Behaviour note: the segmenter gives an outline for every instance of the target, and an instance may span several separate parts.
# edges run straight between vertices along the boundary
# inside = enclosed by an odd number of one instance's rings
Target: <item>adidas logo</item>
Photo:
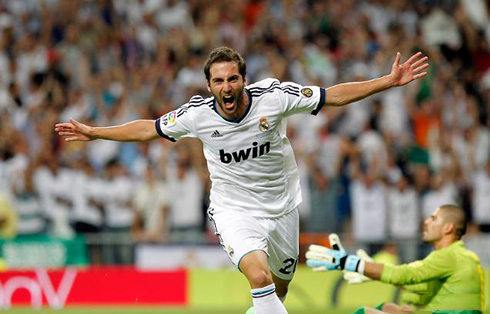
[[[218,138],[224,136],[220,134],[218,130],[215,130],[211,135],[212,138]]]

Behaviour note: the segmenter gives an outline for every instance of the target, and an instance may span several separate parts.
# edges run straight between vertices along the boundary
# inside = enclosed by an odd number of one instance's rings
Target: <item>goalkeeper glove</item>
[[[358,284],[362,283],[366,281],[370,281],[371,279],[359,273],[355,272],[345,271],[343,277],[349,284]],[[373,262],[373,260],[364,250],[360,249],[356,251],[356,255],[360,257],[364,262]]]
[[[348,255],[342,246],[338,235],[334,234],[330,234],[329,238],[332,249],[317,245],[310,245],[307,254],[306,252],[307,264],[308,266],[313,268],[314,271],[335,270],[345,270],[353,272],[358,272],[362,273],[364,270],[364,261],[359,257],[355,255]]]

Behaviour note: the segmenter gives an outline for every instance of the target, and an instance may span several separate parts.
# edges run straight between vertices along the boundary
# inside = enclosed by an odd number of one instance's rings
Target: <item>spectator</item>
[[[168,192],[171,196],[168,200],[168,204],[170,211],[171,238],[185,242],[196,243],[202,239],[202,227],[203,213],[201,209],[202,205],[204,189],[202,179],[193,164],[190,153],[190,149],[184,145],[178,145],[175,152],[175,160],[173,166],[169,161],[169,167],[167,168]]]
[[[430,181],[430,187],[428,191],[422,198],[422,218],[424,219],[431,216],[430,215],[434,207],[434,204],[457,204],[457,192],[455,184],[441,172],[432,174]]]
[[[49,222],[49,227],[48,231],[53,235],[65,238],[71,238],[75,233],[70,225],[71,211],[73,205],[70,192],[71,182],[70,170],[61,166],[57,156],[49,152],[43,152],[40,156],[39,160],[40,166],[37,167],[33,175],[33,180],[36,192],[39,196],[43,210]]]
[[[72,165],[73,169],[73,194],[72,192],[73,204],[72,223],[74,230],[78,233],[96,233],[102,231],[103,223],[103,207],[102,202],[97,200],[97,195],[102,194],[104,188],[97,179],[95,171],[84,157],[77,159],[75,159]],[[95,191],[96,189],[102,189],[96,192]]]
[[[13,188],[13,202],[12,207],[16,212],[18,219],[16,232],[20,235],[37,234],[43,234],[47,231],[45,211],[44,212],[38,195],[33,183],[33,172],[35,168],[36,164],[30,164],[24,172],[22,172],[22,179]]]
[[[326,128],[321,131],[320,140],[318,144],[317,150],[310,154],[309,170],[311,191],[310,189],[311,206],[309,218],[306,226],[306,230],[312,232],[337,232],[341,231],[338,221],[340,220],[338,216],[339,212],[337,205],[340,186],[339,177],[344,157],[351,149],[350,144],[346,139],[338,135],[330,133]]]
[[[161,242],[165,241],[169,231],[168,214],[169,210],[168,205],[168,188],[164,181],[160,179],[153,165],[148,165],[146,171],[146,176],[140,186],[136,189],[133,201],[133,205],[135,209],[135,218],[132,227],[132,237],[135,242]]]
[[[395,187],[390,187],[387,192],[388,214],[388,223],[390,239],[401,242],[398,246],[398,252],[403,263],[417,258],[417,239],[419,236],[419,227],[421,223],[420,213],[418,203],[419,199],[417,193],[409,183],[408,179],[405,175],[401,175],[397,181]]]
[[[473,222],[477,224],[482,232],[490,232],[490,212],[489,208],[490,200],[490,161],[487,161],[485,167],[477,172],[474,177],[473,186],[474,187],[473,194]]]
[[[109,233],[111,241],[107,247],[102,253],[103,262],[111,264],[124,264],[132,261],[131,251],[128,247],[130,231],[134,218],[134,208],[132,207],[133,191],[134,187],[125,169],[118,160],[113,159],[106,165],[104,174],[101,184],[101,191],[96,192],[96,199],[99,200],[98,205],[102,208],[104,216],[104,224],[103,231]]]
[[[6,196],[0,192],[0,238],[6,239],[10,239],[16,236],[17,232],[17,216],[15,212],[12,208],[8,201]]]
[[[354,238],[357,242],[368,246],[370,255],[374,254],[381,249],[383,242],[388,238],[387,227],[387,212],[386,195],[384,187],[375,171],[371,169],[360,170],[360,165],[357,165],[355,171],[354,178],[350,191],[352,202],[352,228]]]

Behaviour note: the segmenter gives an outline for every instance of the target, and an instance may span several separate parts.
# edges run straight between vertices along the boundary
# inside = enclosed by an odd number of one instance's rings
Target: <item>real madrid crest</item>
[[[269,131],[270,127],[269,123],[266,117],[261,117],[259,120],[259,130],[264,133]]]
[[[313,92],[311,88],[304,88],[300,90],[302,91],[301,92],[304,96],[309,98],[310,97],[313,95]]]

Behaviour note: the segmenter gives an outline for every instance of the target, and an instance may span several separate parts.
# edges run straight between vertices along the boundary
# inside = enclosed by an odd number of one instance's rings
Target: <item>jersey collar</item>
[[[245,92],[247,93],[248,99],[249,101],[245,110],[241,116],[236,119],[231,119],[224,116],[219,113],[216,106],[217,101],[215,97],[214,99],[213,104],[213,110],[222,118],[226,121],[235,123],[239,123],[240,122],[246,117],[250,110],[252,103],[252,96],[250,92],[246,89],[244,87]]]

